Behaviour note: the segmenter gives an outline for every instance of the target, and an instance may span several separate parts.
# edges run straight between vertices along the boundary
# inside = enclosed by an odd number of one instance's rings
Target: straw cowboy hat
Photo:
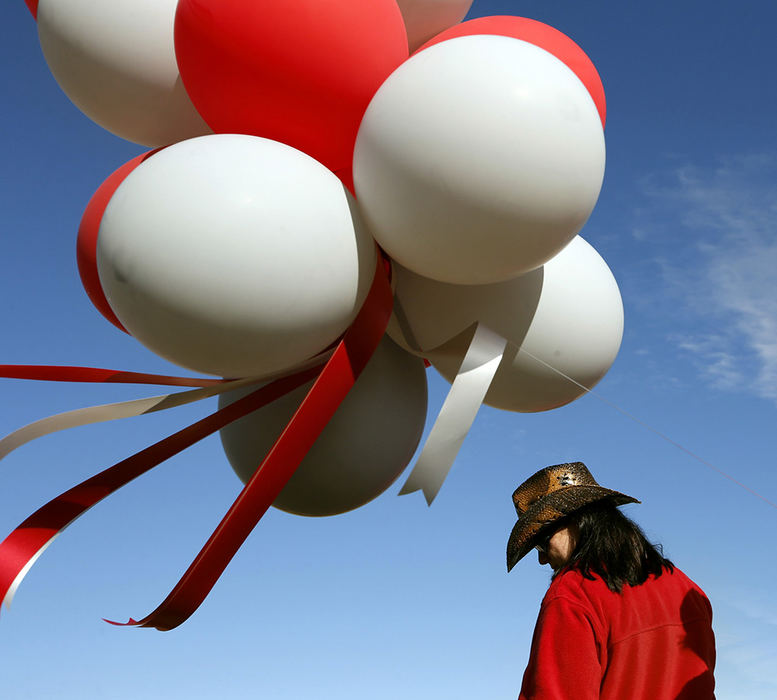
[[[587,505],[607,499],[615,506],[641,502],[636,499],[619,492],[600,486],[583,463],[575,462],[549,466],[539,471],[521,484],[513,494],[513,501],[519,518],[511,532],[507,546],[507,565],[508,571],[533,548],[548,526]]]

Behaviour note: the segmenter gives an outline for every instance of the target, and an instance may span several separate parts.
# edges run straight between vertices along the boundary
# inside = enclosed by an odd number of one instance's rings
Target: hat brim
[[[587,505],[608,499],[614,507],[630,503],[641,503],[637,499],[616,491],[599,486],[587,485],[579,485],[557,490],[539,499],[526,510],[513,527],[507,543],[507,566],[508,572],[534,547],[541,531],[551,524]]]

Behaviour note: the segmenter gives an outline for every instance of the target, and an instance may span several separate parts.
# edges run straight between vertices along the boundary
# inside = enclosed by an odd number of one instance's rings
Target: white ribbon
[[[499,366],[507,345],[507,339],[478,323],[460,368],[418,459],[410,475],[400,491],[399,496],[422,489],[428,505],[432,503],[447,476],[465,438],[471,427]]]
[[[0,460],[14,450],[42,436],[74,427],[141,415],[180,406],[214,396],[247,385],[257,383],[266,379],[249,378],[226,382],[208,387],[116,403],[92,406],[65,412],[41,419],[16,430],[0,440]]]
[[[57,414],[38,420],[14,431],[0,440],[0,460],[16,449],[40,437],[74,427],[136,416],[177,407],[224,393],[244,386],[268,382],[309,368],[318,364],[323,365],[333,352],[331,348],[294,367],[291,371],[281,372],[259,378],[240,378],[201,388],[115,403],[91,406]]]

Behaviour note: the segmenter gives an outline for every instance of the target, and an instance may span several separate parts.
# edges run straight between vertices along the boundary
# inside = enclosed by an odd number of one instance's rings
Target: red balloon
[[[175,23],[175,51],[181,77],[191,100],[210,127],[217,133],[242,133],[266,137],[290,145],[310,155],[334,171],[350,169],[355,138],[363,114],[380,84],[409,56],[403,19],[395,0],[218,0],[179,0]]]
[[[127,332],[111,308],[106,298],[99,279],[96,260],[97,239],[102,218],[106,208],[115,191],[128,175],[142,162],[161,149],[155,149],[134,158],[117,169],[105,180],[95,192],[86,207],[79,226],[77,241],[77,264],[83,287],[96,309],[109,321],[122,331]]]
[[[604,127],[606,119],[606,104],[604,90],[600,77],[592,61],[574,41],[558,30],[544,23],[526,18],[510,16],[493,16],[470,20],[447,29],[431,39],[414,53],[417,53],[441,41],[469,35],[491,35],[506,36],[522,40],[546,50],[567,65],[578,77],[587,89],[595,104]]]

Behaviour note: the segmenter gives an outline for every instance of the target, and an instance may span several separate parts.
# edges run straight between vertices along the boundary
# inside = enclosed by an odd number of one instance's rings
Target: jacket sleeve
[[[543,603],[534,633],[529,662],[524,674],[519,700],[594,700],[599,698],[603,669],[606,665],[606,647],[598,626],[589,610],[579,603],[561,597],[557,597]]]

